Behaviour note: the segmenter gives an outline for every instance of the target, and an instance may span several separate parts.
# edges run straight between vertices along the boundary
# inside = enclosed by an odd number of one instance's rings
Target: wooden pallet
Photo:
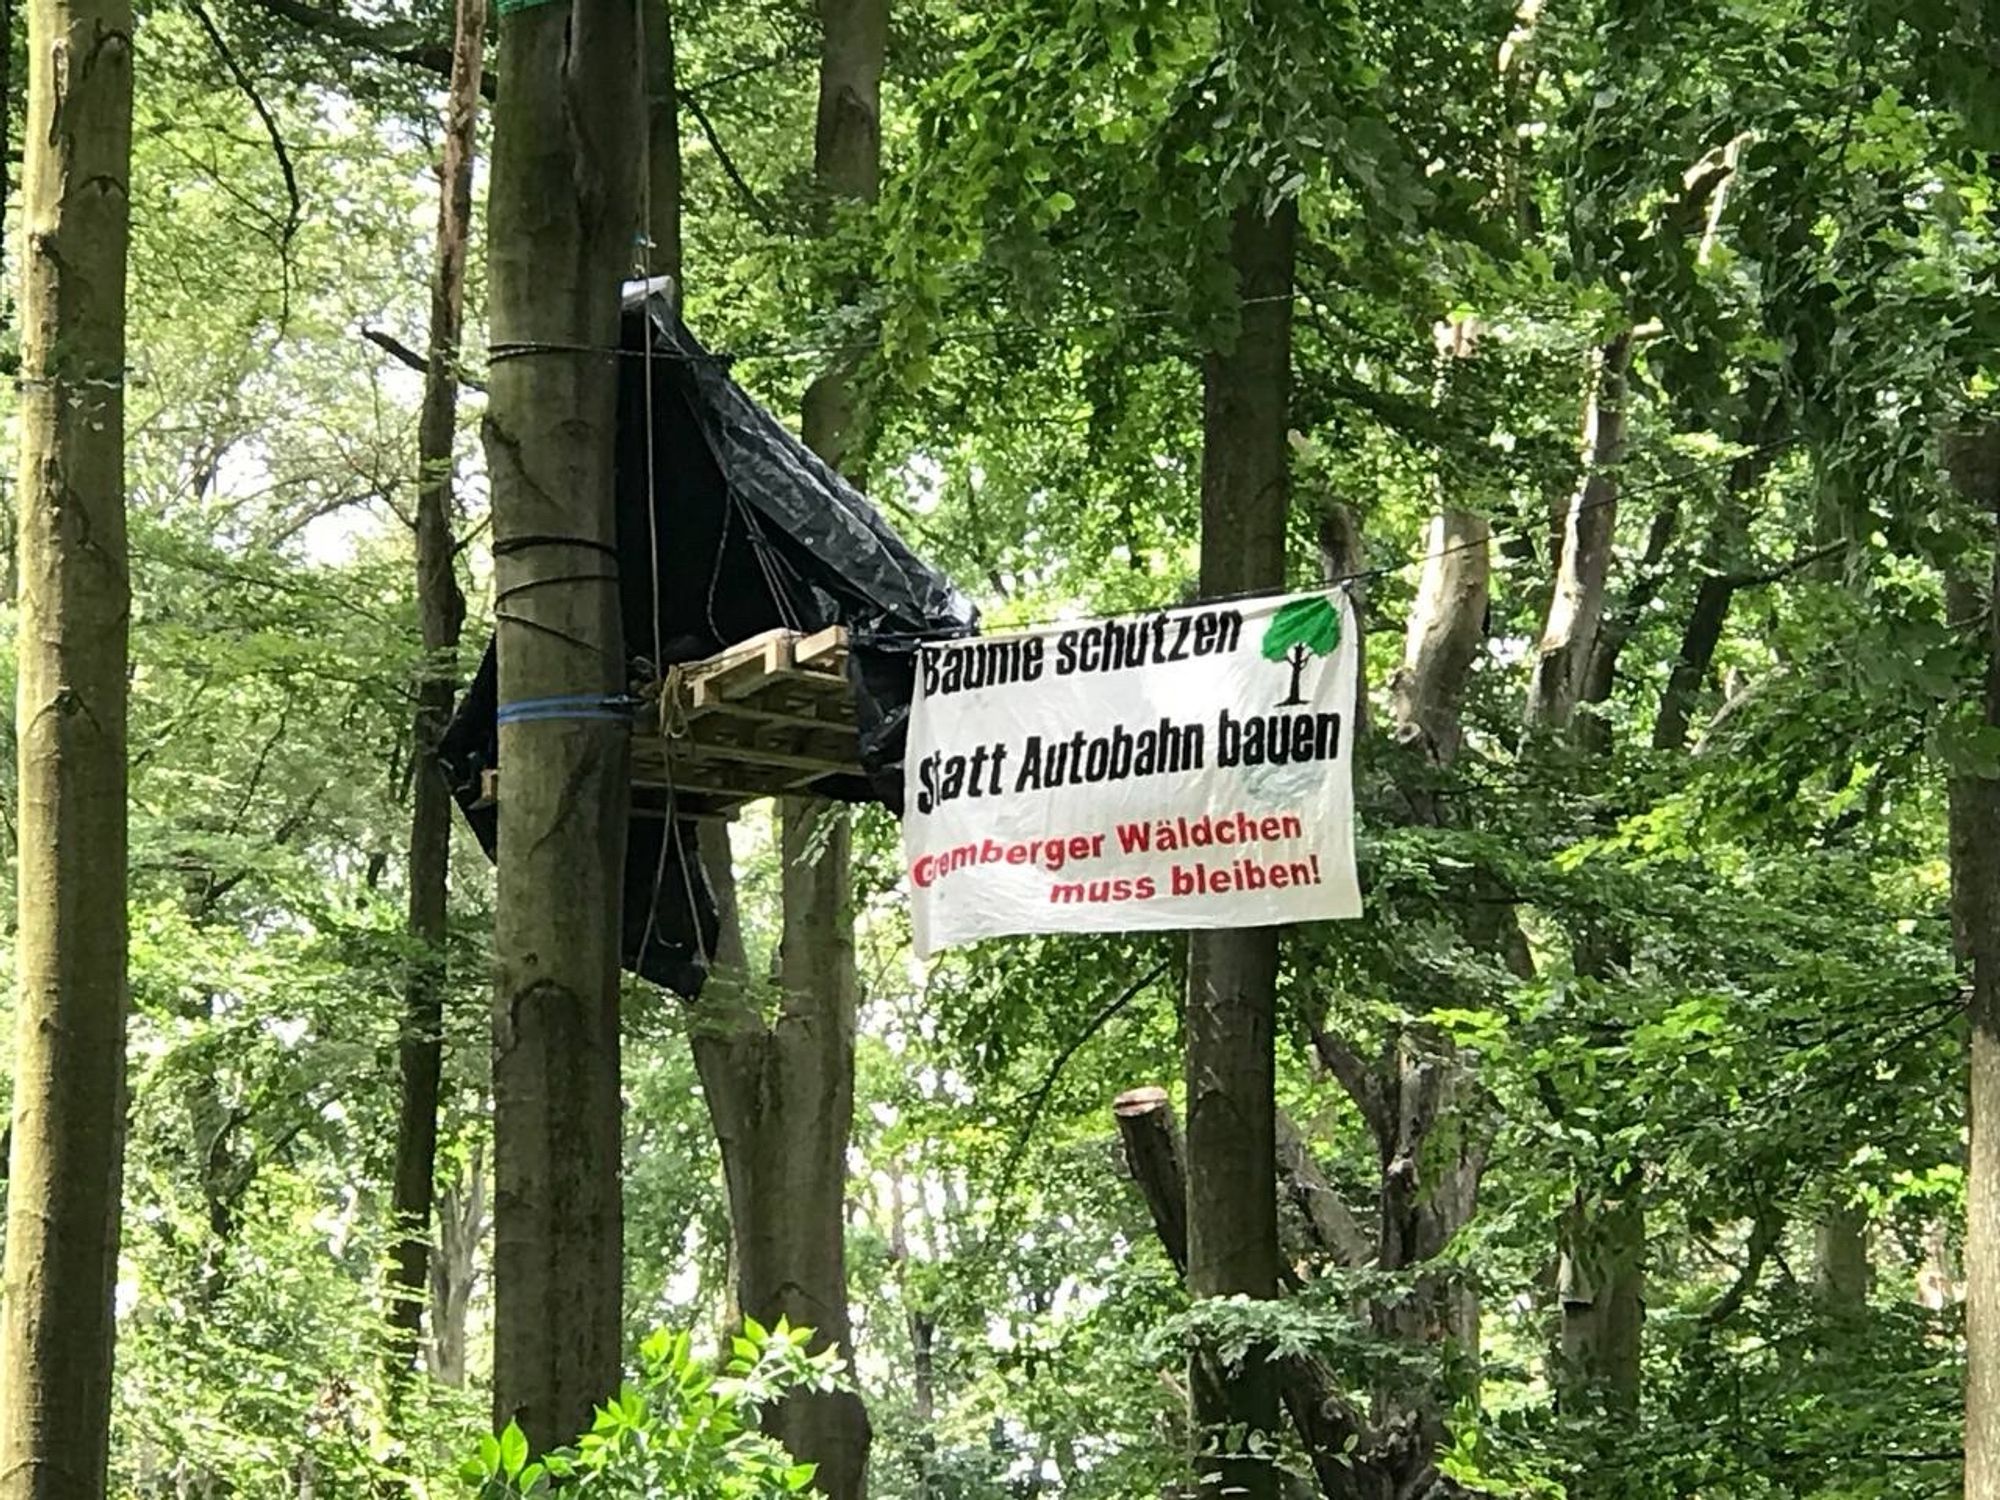
[[[834,627],[811,634],[774,630],[739,643],[713,657],[680,667],[661,684],[652,708],[643,714],[632,741],[635,800],[661,801],[641,793],[669,793],[682,815],[728,816],[749,801],[807,791],[827,777],[861,775],[854,700],[846,673],[848,649],[845,629]]]

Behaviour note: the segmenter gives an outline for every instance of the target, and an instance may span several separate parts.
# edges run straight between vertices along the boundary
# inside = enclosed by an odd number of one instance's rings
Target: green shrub
[[[834,1390],[841,1364],[834,1350],[809,1354],[810,1332],[780,1323],[769,1331],[749,1319],[721,1365],[697,1354],[687,1333],[657,1332],[641,1346],[639,1377],[598,1410],[592,1428],[573,1446],[533,1459],[526,1438],[517,1425],[481,1440],[480,1453],[460,1470],[479,1500],[503,1500],[547,1494],[551,1488],[600,1500],[782,1500],[812,1493],[813,1464],[795,1462],[778,1442],[757,1430],[758,1413],[791,1392]]]

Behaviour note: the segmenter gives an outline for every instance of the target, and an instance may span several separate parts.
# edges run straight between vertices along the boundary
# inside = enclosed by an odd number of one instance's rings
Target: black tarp
[[[634,287],[625,296],[619,383],[616,467],[617,539],[625,640],[633,682],[651,678],[656,634],[665,664],[698,660],[771,628],[814,630],[841,623],[850,631],[848,670],[856,696],[864,777],[829,779],[814,790],[853,801],[879,800],[900,813],[903,751],[917,640],[968,633],[977,626],[974,607],[945,577],[918,558],[863,498],[729,378],[725,364],[700,345],[661,295]],[[693,824],[660,807],[630,819],[624,879],[623,943],[625,967],[692,998],[699,991],[716,935],[716,908],[696,853]],[[496,809],[477,806],[483,771],[497,766],[496,663],[491,643],[440,744],[440,761],[471,827],[490,857],[496,849]],[[648,488],[647,414],[652,411],[652,486]],[[639,358],[650,336],[654,358]],[[653,579],[659,582],[657,630]]]

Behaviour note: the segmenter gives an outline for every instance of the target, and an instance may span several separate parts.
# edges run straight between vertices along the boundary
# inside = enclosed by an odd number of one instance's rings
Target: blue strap
[[[546,720],[579,720],[618,721],[630,718],[637,701],[626,697],[608,696],[601,694],[583,694],[522,700],[500,706],[496,712],[496,724]]]

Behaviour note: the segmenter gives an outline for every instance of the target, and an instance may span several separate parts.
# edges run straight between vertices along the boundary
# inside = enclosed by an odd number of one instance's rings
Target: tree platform
[[[848,633],[839,625],[808,634],[778,628],[740,642],[709,658],[676,666],[646,693],[633,736],[634,808],[667,800],[657,794],[670,792],[679,816],[729,816],[749,801],[805,793],[827,777],[862,775],[854,697],[847,675]]]

